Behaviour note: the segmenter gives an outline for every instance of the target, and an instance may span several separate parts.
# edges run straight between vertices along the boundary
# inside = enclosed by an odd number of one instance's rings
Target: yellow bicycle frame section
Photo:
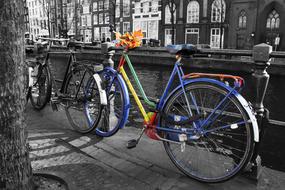
[[[123,67],[119,67],[121,68],[119,70],[123,77],[123,79],[124,79],[136,102],[139,108],[139,109],[143,116],[146,123],[149,123],[150,119],[145,110],[135,90],[134,89],[134,88],[129,79]]]

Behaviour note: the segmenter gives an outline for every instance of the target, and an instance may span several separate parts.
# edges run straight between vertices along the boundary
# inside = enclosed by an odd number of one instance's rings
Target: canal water
[[[266,133],[262,141],[261,151],[262,163],[264,166],[281,171],[285,171],[285,127],[271,126],[271,125],[266,128]],[[148,96],[156,98],[160,97],[165,87],[173,67],[166,66],[142,65],[134,64],[134,67],[145,91]],[[270,80],[264,102],[265,107],[270,110],[270,119],[285,121],[285,76],[270,76]],[[253,85],[251,74],[239,73],[240,72],[216,71],[204,69],[188,69],[184,69],[185,74],[192,72],[203,72],[220,73],[238,75],[243,77],[246,81],[246,85],[242,92],[242,94],[247,100],[252,102],[253,88],[255,88]],[[129,118],[129,121],[126,126],[129,127],[142,127],[142,119],[133,100]],[[57,61],[53,64],[53,70],[56,71],[56,77],[60,78],[64,75],[65,67],[65,60],[57,58]]]

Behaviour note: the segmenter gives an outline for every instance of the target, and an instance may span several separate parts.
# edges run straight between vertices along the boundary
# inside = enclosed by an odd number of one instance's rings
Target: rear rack
[[[230,79],[234,81],[234,85],[240,88],[242,88],[243,87],[245,83],[243,78],[239,76],[230,75],[224,74],[220,74],[204,73],[191,73],[186,75],[185,76],[184,74],[183,79],[189,79],[205,77],[210,78],[219,78],[220,81],[224,81],[226,79]]]

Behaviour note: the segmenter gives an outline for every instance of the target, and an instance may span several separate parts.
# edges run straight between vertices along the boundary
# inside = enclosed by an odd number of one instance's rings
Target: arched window
[[[170,7],[171,6],[167,5],[165,7],[165,24],[171,24],[171,14]],[[174,10],[174,19],[173,17],[174,21],[174,25],[176,22],[176,8],[174,3],[173,6],[172,10]]]
[[[224,0],[215,0],[212,4],[211,21],[214,22],[224,22],[225,18],[226,9],[226,5]]]
[[[238,27],[241,28],[246,28],[247,21],[246,12],[243,10],[242,10],[239,15],[238,22]]]
[[[199,3],[196,1],[190,1],[187,7],[187,23],[199,23],[199,9],[200,11]]]
[[[270,13],[269,14],[267,18],[266,28],[271,29],[278,29],[280,25],[280,17],[276,10],[274,10]]]

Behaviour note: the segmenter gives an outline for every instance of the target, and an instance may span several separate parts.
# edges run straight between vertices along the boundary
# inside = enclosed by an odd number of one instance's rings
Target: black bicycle
[[[72,127],[80,133],[87,133],[96,128],[100,118],[102,110],[102,106],[107,104],[107,101],[104,95],[105,91],[102,90],[100,77],[96,74],[94,64],[87,61],[76,61],[76,49],[81,45],[71,41],[68,46],[70,51],[68,61],[63,80],[56,79],[51,69],[54,65],[50,57],[51,54],[58,54],[63,52],[48,52],[43,62],[37,61],[29,65],[29,85],[28,96],[33,107],[37,110],[43,109],[47,104],[50,101],[52,109],[57,112],[59,105],[63,106],[67,117]],[[91,88],[86,89],[86,86],[90,86],[90,82],[94,83]],[[89,79],[94,78],[94,81]],[[100,93],[104,96],[98,94]]]

